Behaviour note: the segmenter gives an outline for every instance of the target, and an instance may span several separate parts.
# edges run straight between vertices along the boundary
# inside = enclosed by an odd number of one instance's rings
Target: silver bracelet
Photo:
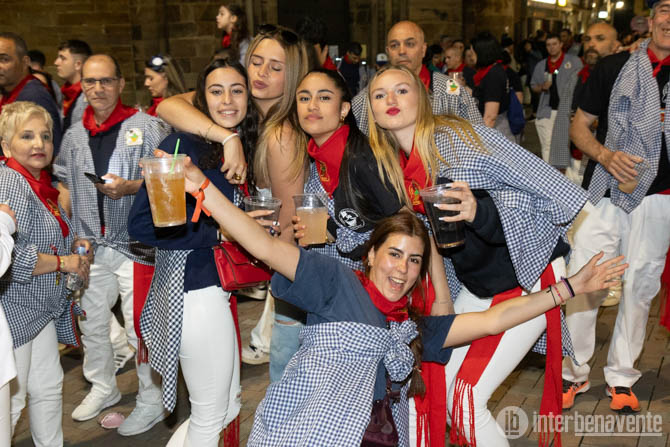
[[[236,133],[232,133],[232,134],[226,137],[221,143],[222,146],[226,146],[224,145],[233,138],[237,137],[238,139],[239,137],[240,136]]]

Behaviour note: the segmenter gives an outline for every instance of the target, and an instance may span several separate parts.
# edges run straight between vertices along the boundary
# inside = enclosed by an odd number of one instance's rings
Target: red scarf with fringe
[[[417,445],[423,445],[431,447],[433,440],[436,445],[443,445],[446,438],[447,408],[447,393],[445,371],[445,365],[433,362],[421,362],[421,375],[426,387],[426,392],[424,396],[413,396],[417,415],[416,433]],[[429,275],[422,282],[422,287],[415,289],[412,295],[412,306],[418,313],[429,316],[435,300],[435,291]],[[420,291],[425,290],[425,296]]]
[[[77,82],[73,84],[67,82],[61,87],[61,91],[63,95],[63,99],[62,103],[63,109],[63,115],[65,116],[69,115],[71,109],[74,105],[77,98],[82,91],[81,83]]]
[[[99,133],[103,133],[107,131],[115,125],[123,121],[137,113],[137,109],[122,104],[120,98],[119,98],[115,107],[111,114],[102,124],[98,125],[95,120],[94,111],[91,105],[87,106],[83,115],[83,125],[89,132],[91,137]]]
[[[162,97],[153,97],[152,100],[152,104],[146,112],[148,115],[156,117],[157,115],[157,109],[158,105],[162,102],[164,98]]]
[[[345,124],[340,127],[319,147],[313,139],[308,142],[307,152],[315,161],[322,186],[331,198],[339,183],[339,175],[341,163],[349,133],[349,126]]]
[[[59,191],[52,186],[50,174],[45,170],[41,171],[39,180],[34,177],[28,170],[13,158],[9,158],[6,162],[6,165],[21,174],[27,181],[30,187],[44,205],[57,220],[64,238],[69,235],[69,229],[60,212],[58,205],[58,201]]]
[[[406,190],[414,211],[425,214],[425,210],[423,202],[420,195],[420,190],[432,185],[432,181],[427,174],[422,161],[415,146],[414,144],[408,158],[402,149],[399,152],[399,161],[403,174],[403,179]]]
[[[497,347],[504,333],[473,340],[456,378],[452,415],[452,425],[450,435],[450,442],[454,444],[476,447],[473,393],[473,388],[478,382]],[[540,409],[540,415],[547,415],[551,425],[556,423],[551,415],[562,415],[562,374],[561,370],[562,354],[562,347],[560,313],[560,308],[556,306],[545,313],[547,324],[547,344],[545,378],[542,399]],[[561,447],[560,427],[545,427],[539,434],[539,444],[541,447],[550,445],[552,437],[555,437],[554,447]],[[519,287],[493,296],[492,306],[521,295],[523,290]],[[550,263],[540,277],[541,288],[545,289],[557,281]],[[463,409],[466,397],[469,408],[469,433],[466,434]]]
[[[366,276],[364,272],[355,270],[354,272],[370,297],[371,301],[380,312],[386,316],[386,321],[403,322],[409,318],[408,307],[408,298],[406,296],[395,302],[390,301],[381,293],[373,282]]]
[[[3,94],[0,100],[0,113],[3,106],[11,103],[15,102],[18,96],[27,83],[31,81],[37,79],[32,74],[28,74],[27,76],[23,78],[17,86],[10,92]]]

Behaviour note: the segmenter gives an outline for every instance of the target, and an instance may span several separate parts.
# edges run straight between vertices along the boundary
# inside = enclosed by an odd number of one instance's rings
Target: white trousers
[[[250,334],[250,344],[264,353],[269,353],[271,344],[272,332],[274,321],[274,298],[271,293],[270,287],[268,287],[263,311],[261,316],[255,327],[252,330]]]
[[[487,408],[488,401],[493,393],[516,367],[535,344],[546,328],[546,318],[543,314],[505,332],[497,348],[477,383],[473,388],[475,434],[478,445],[487,446],[508,446],[509,444],[502,429],[498,425],[495,418]],[[470,344],[453,349],[451,357],[445,368],[447,392],[448,423],[451,424],[456,377],[469,349]],[[492,298],[479,298],[463,287],[454,304],[455,313],[478,312],[487,310],[492,302]],[[416,411],[411,398],[410,413],[410,446],[416,446]],[[565,262],[563,258],[558,258],[552,262],[555,279],[565,275]],[[463,398],[463,415],[465,433],[469,435],[469,404],[467,396]],[[541,287],[539,279],[531,291],[539,291]]]
[[[136,348],[137,344],[133,321],[133,262],[121,253],[109,247],[100,246],[96,249],[94,263],[91,267],[88,287],[82,295],[81,306],[87,315],[79,320],[84,350],[83,372],[85,377],[92,385],[91,391],[103,396],[111,395],[117,387],[116,382],[113,350],[110,335],[111,310],[120,295],[122,301],[121,306],[124,315],[126,335],[129,343]],[[156,381],[156,376],[151,374],[150,368],[138,368],[137,372],[140,383],[138,401],[148,405],[159,404],[161,393]]]
[[[575,230],[574,239],[575,243],[569,267],[570,274],[575,273],[595,254],[602,250],[606,259],[621,253],[630,266],[624,274],[621,299],[608,353],[607,366],[603,369],[607,385],[630,387],[641,377],[641,372],[633,367],[643,347],[650,305],[660,288],[660,280],[670,242],[670,196],[656,194],[644,198],[639,206],[629,214],[611,203],[610,199],[603,197],[595,207],[589,203],[584,207],[585,217]],[[587,381],[590,371],[589,361],[594,354],[595,344],[595,328],[598,309],[607,294],[605,290],[578,297],[568,302],[566,308],[567,323],[571,334],[579,367],[569,357],[563,360],[563,379],[575,382]]]
[[[184,296],[184,302],[181,344],[179,354],[182,371],[188,389],[191,406],[191,413],[186,430],[180,429],[173,435],[168,446],[217,447],[220,431],[238,416],[241,406],[240,365],[235,327],[229,304],[229,293],[216,286],[206,288],[188,292]]]
[[[0,445],[5,446],[9,446],[11,441],[12,433],[12,427],[10,415],[10,383],[0,386]]]
[[[541,146],[541,152],[542,158],[545,162],[549,161],[552,134],[555,120],[557,115],[557,110],[552,110],[549,118],[536,118],[535,123]]]
[[[14,430],[28,398],[28,411],[32,438],[36,447],[59,447],[63,446],[62,413],[63,402],[62,395],[63,371],[60,363],[57,336],[53,320],[31,341],[14,350],[17,369],[17,378],[10,382],[11,401],[10,406],[12,431]]]

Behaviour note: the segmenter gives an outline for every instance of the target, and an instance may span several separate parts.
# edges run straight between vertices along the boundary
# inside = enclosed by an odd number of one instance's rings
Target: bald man
[[[139,160],[152,152],[169,132],[167,126],[160,120],[123,105],[119,97],[126,84],[117,61],[108,55],[98,54],[89,57],[83,65],[81,84],[88,103],[81,120],[71,125],[63,140],[61,151],[54,163],[54,169],[62,183],[64,195],[71,199],[72,221],[76,235],[90,239],[96,248],[88,285],[81,296],[81,306],[87,317],[80,320],[84,353],[83,374],[92,386],[88,394],[72,413],[74,421],[84,421],[95,418],[103,409],[116,404],[122,397],[117,385],[110,333],[111,310],[120,295],[129,342],[137,349],[137,342],[133,322],[133,290],[136,268],[134,263],[149,264],[153,263],[153,250],[130,239],[127,229],[127,219],[136,193],[142,182]],[[136,407],[119,428],[118,433],[125,436],[138,434],[148,430],[166,416],[162,403],[159,382],[148,363],[136,365],[139,383]],[[91,174],[103,178],[101,182],[91,180],[84,174]]]
[[[448,89],[449,78],[444,74],[437,72],[432,72],[422,63],[427,47],[423,31],[416,23],[409,21],[401,21],[392,26],[387,35],[387,44],[386,51],[391,65],[404,65],[415,73],[421,80],[426,88],[431,94],[432,110],[435,115],[452,114],[459,116],[467,120],[472,124],[483,124],[483,120],[477,108],[475,100],[465,88]],[[357,119],[359,128],[367,135],[368,127],[366,107],[368,90],[366,85],[352,101],[352,109]]]
[[[583,94],[586,82],[593,68],[599,60],[614,53],[619,47],[616,30],[612,25],[605,23],[597,23],[590,26],[583,37],[584,55],[584,66],[579,73],[575,72],[570,80],[564,87],[564,91],[558,94],[563,98],[573,98],[571,103],[567,101],[559,103],[557,115],[552,132],[549,160],[549,164],[564,172],[574,182],[581,184],[583,172],[582,163],[582,153],[578,150],[570,151],[569,129],[571,117],[574,113]]]

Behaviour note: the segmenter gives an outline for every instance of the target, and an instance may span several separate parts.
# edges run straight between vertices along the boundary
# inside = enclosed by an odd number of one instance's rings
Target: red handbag
[[[252,256],[237,243],[227,241],[221,243],[213,248],[214,252],[214,257],[222,288],[228,291],[234,291],[242,288],[253,287],[270,280],[272,273],[270,268],[266,265]]]

